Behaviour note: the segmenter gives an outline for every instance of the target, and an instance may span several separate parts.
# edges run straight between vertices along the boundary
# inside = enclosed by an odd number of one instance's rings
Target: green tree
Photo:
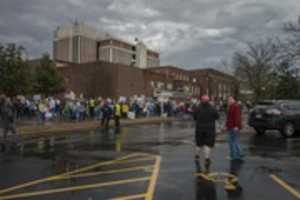
[[[35,84],[34,88],[36,93],[44,94],[46,95],[50,95],[63,91],[64,87],[64,81],[63,77],[57,70],[54,63],[50,58],[48,54],[44,54],[38,66],[36,67],[35,72]]]
[[[297,77],[297,69],[295,68],[287,62],[285,62],[278,66],[278,67],[276,75],[277,75],[277,85],[275,91],[275,98],[278,99],[299,99],[300,97],[300,86],[299,81]]]
[[[21,95],[22,94],[27,94],[31,92],[32,71],[27,63],[22,57],[24,54],[25,49],[21,46],[17,46],[16,44],[10,44],[4,45],[0,43],[0,92],[1,92],[9,96]]]

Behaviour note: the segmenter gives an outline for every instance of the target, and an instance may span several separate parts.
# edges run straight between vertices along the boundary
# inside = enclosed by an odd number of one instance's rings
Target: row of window
[[[209,91],[209,89],[207,89],[206,93],[212,96],[221,98],[225,98],[232,93],[232,89],[228,85],[222,84],[218,84],[215,90]],[[152,88],[161,89],[173,90],[174,88],[173,84],[171,83],[166,83],[158,81],[159,82],[150,81],[150,84]],[[198,86],[188,86],[186,85],[180,88],[176,88],[179,89],[181,91],[190,93],[193,95],[200,95],[201,93],[202,92],[200,87]]]
[[[156,89],[163,90],[161,89],[173,90],[174,88],[173,84],[171,83],[166,83],[162,82],[157,81],[159,82],[150,81],[150,83],[151,87]],[[183,92],[190,93],[193,95],[199,95],[201,94],[201,90],[200,87],[188,86],[186,85],[181,88],[176,88],[179,90]]]

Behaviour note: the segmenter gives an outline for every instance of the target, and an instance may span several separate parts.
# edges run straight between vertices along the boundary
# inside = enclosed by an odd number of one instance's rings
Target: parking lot
[[[194,128],[192,122],[178,122],[149,125],[142,125],[131,127],[123,127],[119,134],[112,129],[108,131],[98,130],[68,135],[36,139],[27,139],[18,143],[18,145],[7,145],[6,151],[1,153],[0,164],[0,199],[59,199],[84,199],[88,200],[103,199],[249,199],[261,199],[265,200],[282,199],[291,200],[300,199],[300,172],[300,137],[284,139],[278,134],[271,132],[263,136],[256,136],[251,129],[246,129],[241,135],[242,148],[245,155],[245,163],[230,162],[228,155],[228,149],[225,133],[218,135],[211,168],[209,174],[199,173],[198,164],[194,162]]]

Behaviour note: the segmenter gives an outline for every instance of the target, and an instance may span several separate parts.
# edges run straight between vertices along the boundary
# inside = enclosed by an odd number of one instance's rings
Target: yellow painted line
[[[217,179],[218,176],[224,176],[226,178],[230,178],[232,179],[231,182],[235,182],[238,181],[237,177],[234,175],[229,173],[221,172],[216,172],[207,174],[203,173],[196,173],[193,175],[198,176],[199,176],[207,180],[215,182],[218,182],[222,183],[222,182],[226,183],[227,179],[223,180]]]
[[[110,161],[102,162],[90,165],[90,166],[83,167],[72,171],[61,174],[62,176],[74,174],[87,171],[101,166],[105,166],[114,164],[119,162],[126,161],[131,161],[126,159],[130,158],[135,157],[139,155],[138,153],[133,153],[135,154],[130,154],[126,156],[124,156],[120,158]]]
[[[56,180],[68,179],[75,178],[80,178],[94,176],[108,174],[120,173],[136,171],[140,170],[144,170],[147,169],[152,168],[152,165],[148,165],[146,166],[142,166],[127,168],[112,170],[106,171],[102,171],[86,173],[81,174],[69,175],[57,178]]]
[[[141,155],[137,153],[133,153],[126,156],[121,157],[117,159],[110,161],[102,162],[90,165],[86,167],[79,168],[79,169],[53,176],[32,181],[22,184],[11,187],[1,190],[0,189],[0,194],[3,194],[9,192],[14,191],[18,189],[24,188],[35,185],[43,183],[50,181],[53,181],[58,179],[61,177],[74,174],[77,173],[87,171],[101,166],[110,165],[116,163],[116,162],[125,160],[129,158],[135,157],[139,155]]]
[[[300,199],[300,192],[297,190],[293,188],[284,181],[277,176],[272,174],[272,175],[269,176],[277,183],[281,186],[291,194],[295,196],[296,198]]]
[[[100,183],[91,184],[75,186],[62,188],[45,190],[34,192],[30,192],[18,194],[9,195],[5,196],[0,196],[0,199],[3,200],[8,200],[21,198],[25,198],[37,196],[54,194],[66,192],[73,192],[78,191],[91,189],[103,187],[110,186],[125,184],[139,182],[147,181],[150,180],[150,177],[140,177],[142,178],[128,179],[115,181]]]
[[[143,194],[139,194],[127,196],[121,197],[119,197],[111,199],[109,200],[131,200],[136,199],[145,198],[146,194],[145,193]]]
[[[199,176],[199,177],[203,178],[208,181],[213,181],[213,179],[207,175],[203,173],[195,173],[195,176]]]
[[[117,164],[130,163],[134,163],[138,162],[145,161],[155,160],[157,158],[153,156],[147,156],[149,157],[134,159],[130,160],[126,160],[118,161],[112,164]]]
[[[152,200],[154,195],[155,189],[156,184],[158,179],[160,168],[161,158],[160,156],[156,156],[156,159],[154,167],[151,178],[150,182],[148,186],[147,193],[145,199],[146,200]]]

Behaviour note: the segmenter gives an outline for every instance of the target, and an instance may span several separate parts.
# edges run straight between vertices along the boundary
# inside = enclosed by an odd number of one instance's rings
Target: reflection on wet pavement
[[[174,122],[165,124],[143,125],[128,127],[124,127],[117,131],[113,129],[105,130],[96,130],[88,132],[76,133],[64,136],[55,136],[36,139],[30,139],[22,141],[17,144],[11,143],[1,147],[0,170],[0,189],[21,183],[74,170],[91,164],[111,160],[134,153],[148,153],[152,155],[160,155],[162,159],[158,181],[156,187],[155,199],[265,199],[295,199],[295,197],[271,179],[270,174],[278,175],[296,190],[300,189],[300,176],[298,172],[300,168],[300,138],[283,139],[276,134],[270,134],[259,137],[250,132],[241,135],[242,147],[245,153],[245,163],[236,163],[228,161],[228,149],[226,141],[226,134],[221,134],[214,150],[210,173],[219,173],[218,177],[226,173],[234,175],[238,178],[238,182],[233,185],[237,189],[233,191],[226,190],[226,185],[205,180],[200,177],[194,176],[195,171],[199,171],[194,161],[194,135],[193,122]],[[102,188],[75,192],[78,198],[72,195],[72,199],[83,199],[113,196],[117,191]],[[145,185],[141,187],[133,185],[118,187],[118,195],[122,196],[129,191],[133,193],[144,191]],[[51,195],[43,197],[43,199],[70,199],[70,194],[66,193],[55,196]],[[57,185],[49,185],[46,187],[65,187],[70,184],[70,180],[61,182]],[[107,180],[115,180],[121,177],[105,175]],[[93,178],[88,178],[86,184],[93,183]],[[126,167],[138,167],[137,163]],[[38,198],[25,198],[29,199],[40,199]]]

